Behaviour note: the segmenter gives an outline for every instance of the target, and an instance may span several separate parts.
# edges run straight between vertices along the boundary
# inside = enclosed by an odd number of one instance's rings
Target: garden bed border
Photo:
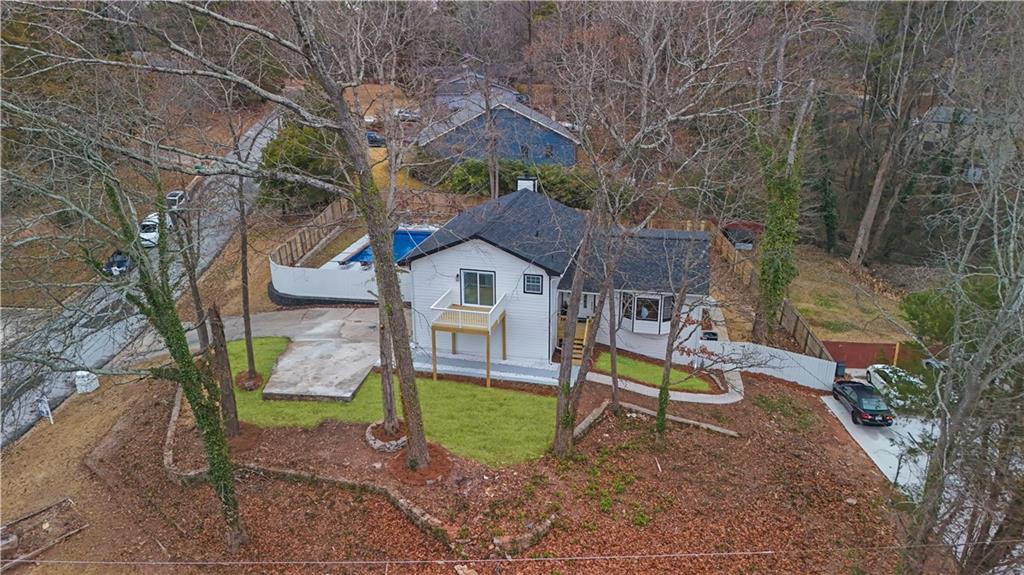
[[[294,470],[245,463],[234,465],[235,470],[244,470],[290,481],[320,482],[359,492],[369,492],[381,495],[425,533],[441,542],[458,554],[462,553],[452,534],[455,530],[389,487],[368,483],[318,475]],[[163,447],[163,466],[170,479],[179,485],[190,486],[207,480],[208,468],[186,471],[177,469],[174,464],[174,439],[183,395],[181,386],[177,387]],[[496,549],[508,554],[521,552],[538,543],[550,530],[557,518],[557,513],[553,513],[545,519],[523,533],[494,538],[493,543]],[[597,420],[607,406],[607,400],[577,426],[577,431],[590,420],[588,425],[579,432],[581,436]]]

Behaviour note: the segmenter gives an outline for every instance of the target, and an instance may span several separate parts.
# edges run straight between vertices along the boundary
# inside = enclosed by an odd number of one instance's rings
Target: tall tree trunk
[[[555,434],[552,449],[555,456],[564,458],[571,455],[573,447],[573,433],[575,422],[575,415],[571,410],[572,372],[572,346],[575,339],[584,278],[581,268],[584,264],[591,248],[593,229],[596,225],[594,209],[587,213],[582,239],[575,257],[577,270],[573,277],[566,312],[558,377],[558,389],[556,409]]]
[[[200,249],[198,232],[194,241],[190,223],[186,216],[176,218],[176,223],[182,228],[178,238],[182,244],[181,249],[182,263],[186,273],[195,317],[195,329],[198,335],[200,350],[205,350],[210,343],[206,319],[198,284],[198,271],[197,271]]]
[[[670,324],[670,328],[666,343],[666,351],[662,366],[662,381],[659,387],[658,406],[655,424],[655,429],[659,441],[663,439],[666,423],[667,409],[670,397],[670,387],[673,364],[673,357],[677,339],[681,333],[682,323],[680,311],[685,298],[685,289],[681,289],[674,299]]]
[[[862,265],[869,246],[869,241],[881,198],[895,154],[898,141],[898,127],[894,127],[889,137],[874,179],[870,196],[859,226],[854,245],[848,260],[851,265],[858,267]]]
[[[484,85],[481,91],[485,109],[485,133],[487,140],[487,152],[490,195],[491,199],[497,199],[500,194],[500,166],[497,149],[498,134],[493,115],[490,85],[490,77],[489,73],[485,68]]]
[[[317,37],[312,6],[305,4],[290,4],[290,10],[301,40],[302,50],[312,64],[317,81],[325,91],[333,107],[337,132],[342,138],[347,155],[352,163],[355,186],[351,198],[367,224],[369,241],[373,255],[375,275],[379,296],[379,304],[387,315],[398,374],[404,418],[407,431],[406,463],[411,468],[428,467],[430,462],[417,389],[404,303],[393,254],[392,229],[387,210],[374,183],[368,156],[368,146],[362,122],[355,119],[342,89],[328,71],[329,54],[323,54],[324,47]]]
[[[612,383],[612,389],[611,408],[613,413],[617,415],[620,413],[620,397],[619,380],[617,366],[617,333],[622,302],[613,290],[610,296],[609,312],[609,342],[610,368]]]
[[[212,345],[207,349],[211,359],[212,368],[220,387],[220,408],[226,435],[230,437],[236,436],[240,433],[240,429],[233,387],[233,378],[224,330],[224,325],[217,305],[213,304],[208,310],[208,314],[212,336]]]
[[[387,223],[383,203],[378,195],[373,193],[372,182],[368,173],[360,179],[360,187],[371,190],[370,195],[363,191],[364,213],[368,226],[368,233],[374,257],[375,272],[380,298],[379,305],[383,306],[391,332],[392,346],[399,378],[403,416],[407,431],[407,465],[413,469],[429,466],[430,462],[415,378],[409,335],[396,264],[393,259],[391,226]]]
[[[239,217],[241,296],[245,347],[246,347],[247,368],[246,379],[252,381],[257,377],[255,364],[251,322],[249,288],[248,249],[248,243],[246,205],[244,191],[244,179],[239,175],[236,186]]]
[[[894,209],[900,202],[901,191],[899,185],[893,185],[893,193],[889,198],[883,211],[881,220],[875,227],[873,238],[870,245],[869,254],[878,254],[884,243],[883,240]]]
[[[392,435],[398,431],[399,425],[395,405],[392,381],[393,377],[392,358],[393,354],[389,329],[387,327],[387,316],[381,307],[379,315],[380,327],[379,338],[381,369],[381,383],[383,414],[383,425],[386,432]]]
[[[605,213],[601,207],[605,204],[603,199],[588,213],[584,236],[576,255],[577,270],[574,275],[568,304],[559,371],[559,391],[556,403],[556,430],[553,450],[556,456],[562,457],[571,455],[573,448],[575,421],[579,402],[587,375],[593,366],[594,350],[603,312],[612,284],[612,274],[608,274],[606,280],[602,282],[595,307],[597,312],[591,320],[591,327],[584,341],[583,360],[573,380],[571,371],[572,365],[572,343],[575,339],[584,275],[582,268],[593,246],[593,236],[604,221]]]
[[[773,134],[778,134],[781,127],[782,104],[785,75],[785,56],[788,39],[788,34],[786,30],[783,30],[778,39],[776,47],[776,56],[772,98],[772,107],[770,115],[770,128]]]

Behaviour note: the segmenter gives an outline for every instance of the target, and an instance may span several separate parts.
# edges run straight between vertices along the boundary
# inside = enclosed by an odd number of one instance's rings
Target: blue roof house
[[[491,100],[491,114],[496,135],[495,142],[498,157],[503,160],[516,160],[534,164],[555,164],[571,166],[576,164],[578,141],[574,135],[557,122],[534,109],[513,100],[500,98]],[[464,106],[445,119],[426,126],[418,135],[417,144],[435,156],[455,161],[487,158],[489,142],[487,116],[482,96],[478,93],[473,103]]]

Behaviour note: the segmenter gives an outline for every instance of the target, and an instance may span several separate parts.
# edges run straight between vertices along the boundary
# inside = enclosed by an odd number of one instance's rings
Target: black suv
[[[879,391],[874,387],[868,384],[856,381],[838,381],[833,384],[832,395],[850,410],[853,424],[892,426],[894,419],[894,415],[885,402]]]

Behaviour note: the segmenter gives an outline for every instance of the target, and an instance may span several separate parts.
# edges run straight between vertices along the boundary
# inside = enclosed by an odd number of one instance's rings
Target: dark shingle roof
[[[407,254],[399,263],[405,263],[472,239],[482,240],[536,265],[555,275],[562,274],[572,257],[582,236],[584,217],[581,213],[546,196],[532,191],[522,190],[482,204],[460,213]]]
[[[613,279],[615,289],[631,291],[643,291],[661,293],[676,293],[682,289],[688,294],[708,295],[710,285],[710,236],[704,232],[686,232],[670,230],[649,229],[624,235],[619,233],[596,238],[585,265],[584,292],[597,293],[605,274],[604,262],[609,251],[607,244],[612,243],[611,250],[616,250],[620,241],[622,250]],[[564,274],[558,287],[562,290],[569,290],[576,270],[575,263]]]
[[[430,124],[423,128],[417,137],[416,144],[422,146],[484,114],[486,106],[482,101],[482,96],[479,105],[467,105],[462,107],[445,119]],[[496,99],[491,102],[491,110],[505,108],[568,139],[579,145],[579,140],[561,124],[538,111],[515,101],[500,101]]]

